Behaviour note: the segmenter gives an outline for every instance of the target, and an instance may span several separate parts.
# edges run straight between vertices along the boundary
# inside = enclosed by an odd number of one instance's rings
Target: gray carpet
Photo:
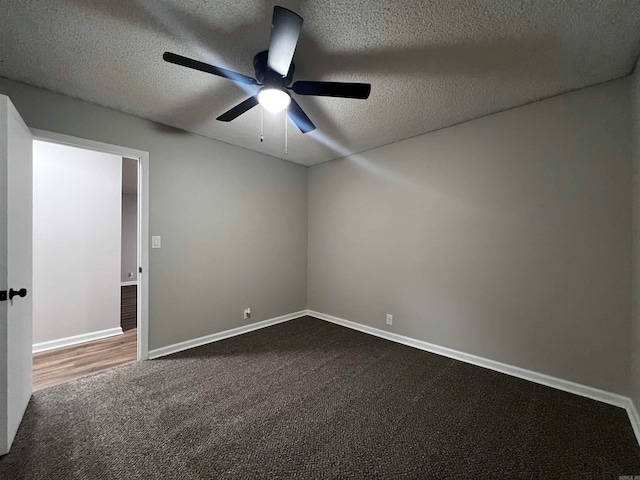
[[[388,478],[463,479],[617,479],[621,475],[640,475],[640,452],[625,410],[394,343],[311,318],[302,318],[154,361],[127,366],[35,393],[10,454],[0,459],[0,479],[250,479],[254,478],[337,479]]]

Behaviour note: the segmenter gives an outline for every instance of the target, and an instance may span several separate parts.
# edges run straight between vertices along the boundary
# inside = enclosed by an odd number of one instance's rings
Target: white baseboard
[[[336,317],[307,309],[306,315],[330,322],[382,338],[474,365],[486,368],[540,384],[623,408],[627,411],[631,423],[639,445],[640,445],[640,417],[631,399],[628,397],[543,374],[484,358],[397,334]]]
[[[33,344],[32,353],[38,353],[51,350],[84,343],[117,335],[123,334],[123,331],[121,327],[115,327],[117,328],[108,329],[64,338],[50,341]]]
[[[138,281],[136,280],[132,281],[121,282],[121,286],[131,286],[138,285]]]
[[[640,416],[636,407],[631,399],[628,399],[628,404],[626,408],[631,424],[639,444],[640,446]]]
[[[148,356],[149,359],[154,359],[182,351],[214,342],[239,335],[280,323],[301,317],[307,315],[306,310],[297,312],[254,323],[217,333],[186,341],[149,351]]]

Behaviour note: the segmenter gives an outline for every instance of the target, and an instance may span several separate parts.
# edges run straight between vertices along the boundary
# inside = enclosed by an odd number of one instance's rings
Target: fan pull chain
[[[285,117],[284,115],[285,123],[285,154],[288,154],[288,107],[286,107],[285,110]]]
[[[261,121],[260,138],[260,142],[263,142],[264,138],[263,133],[264,132],[263,125],[263,117],[264,109],[261,104],[260,109],[261,113],[260,117]]]

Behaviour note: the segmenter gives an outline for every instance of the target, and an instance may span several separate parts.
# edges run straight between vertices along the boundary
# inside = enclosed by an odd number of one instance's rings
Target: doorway
[[[121,364],[148,358],[148,281],[148,153],[43,131],[32,130],[34,138],[34,381],[35,389],[75,378]]]
[[[124,333],[137,329],[137,298],[139,267],[138,250],[139,225],[138,220],[138,160],[124,157],[122,161],[122,182],[121,223],[121,276],[120,327]]]

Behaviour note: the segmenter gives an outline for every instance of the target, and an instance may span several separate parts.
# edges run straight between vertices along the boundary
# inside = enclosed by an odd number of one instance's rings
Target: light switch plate
[[[152,248],[161,248],[161,236],[152,236]]]

